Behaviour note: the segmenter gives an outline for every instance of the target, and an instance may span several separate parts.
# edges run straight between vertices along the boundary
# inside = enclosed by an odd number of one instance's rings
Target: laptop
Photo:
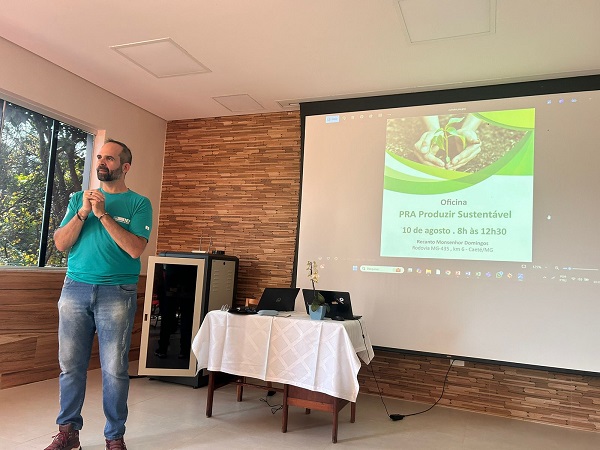
[[[347,320],[354,320],[359,319],[363,316],[355,316],[352,311],[350,296],[349,292],[339,291],[335,291],[317,290],[324,297],[325,301],[330,307],[325,317],[340,320],[342,319]],[[313,301],[313,289],[302,289],[307,314],[309,311],[310,306]]]
[[[265,288],[256,308],[257,311],[265,310],[286,311],[294,311],[295,307],[295,301],[299,291],[299,288]]]

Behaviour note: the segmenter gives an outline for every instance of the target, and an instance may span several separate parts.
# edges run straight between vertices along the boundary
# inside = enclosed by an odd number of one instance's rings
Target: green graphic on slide
[[[483,160],[490,153],[498,154],[503,151],[503,155],[473,173],[451,170],[441,167],[427,165],[410,159],[393,151],[389,147],[390,136],[388,134],[388,147],[386,151],[386,163],[384,177],[384,189],[401,193],[426,195],[433,194],[440,194],[458,191],[472,186],[494,175],[513,176],[533,176],[535,109],[526,109],[473,113],[472,116],[485,123],[485,127],[480,126],[478,132],[481,139],[481,152],[475,157]],[[504,130],[505,135],[510,130],[519,132],[520,139],[515,143],[508,140],[502,141],[498,136],[502,136]],[[486,140],[486,136],[497,137]]]

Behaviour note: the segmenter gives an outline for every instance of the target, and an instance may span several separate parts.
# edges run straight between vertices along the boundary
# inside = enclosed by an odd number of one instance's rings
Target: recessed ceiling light
[[[111,46],[111,48],[140,67],[158,78],[170,77],[211,72],[208,68],[199,62],[180,46],[169,38],[163,38],[154,40]]]

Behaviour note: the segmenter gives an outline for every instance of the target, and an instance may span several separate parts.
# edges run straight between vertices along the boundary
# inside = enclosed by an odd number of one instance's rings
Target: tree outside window
[[[82,190],[86,156],[92,152],[93,136],[80,129],[6,101],[0,100],[1,113],[0,120],[0,266],[47,266],[66,267],[66,254],[55,249],[52,236],[64,216],[71,193]]]

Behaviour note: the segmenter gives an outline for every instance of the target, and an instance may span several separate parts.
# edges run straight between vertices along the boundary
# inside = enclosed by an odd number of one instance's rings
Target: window
[[[0,266],[45,266],[66,267],[67,253],[57,251],[52,236],[65,214],[70,195],[83,188],[86,156],[91,155],[93,136],[85,131],[6,101],[0,100]]]

